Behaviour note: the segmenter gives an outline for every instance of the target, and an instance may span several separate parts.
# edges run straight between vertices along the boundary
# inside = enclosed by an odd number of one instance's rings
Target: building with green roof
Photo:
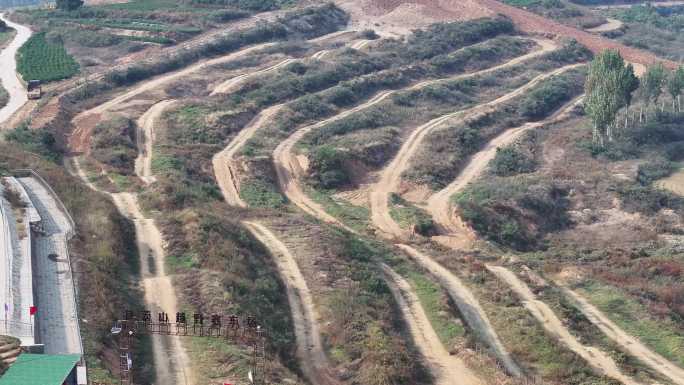
[[[76,354],[66,355],[58,355],[36,354],[22,353],[17,359],[0,378],[0,385],[76,385],[76,366],[80,359],[80,355]]]

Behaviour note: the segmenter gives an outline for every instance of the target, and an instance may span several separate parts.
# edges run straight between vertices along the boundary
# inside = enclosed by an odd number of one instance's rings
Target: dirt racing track
[[[369,190],[370,222],[380,235],[436,280],[455,304],[467,326],[512,377],[522,377],[526,374],[502,342],[477,298],[457,274],[443,266],[421,248],[413,234],[403,228],[390,216],[389,197],[399,190],[402,175],[427,135],[453,119],[463,119],[485,112],[528,92],[542,81],[583,65],[572,64],[540,74],[518,88],[472,107],[453,111],[411,128],[395,156],[379,173],[379,177]],[[332,385],[341,384],[327,355],[321,328],[325,320],[320,318],[311,285],[300,269],[301,256],[269,229],[269,223],[263,218],[241,220],[242,224],[269,253],[284,284],[293,322],[297,346],[297,359],[304,377],[313,384]],[[399,92],[413,90],[443,82],[470,78],[517,65],[556,49],[556,42],[546,38],[534,38],[538,49],[498,65],[476,72],[422,81],[401,89],[383,89],[359,104],[339,111],[331,117],[299,126],[272,149],[272,159],[280,192],[300,211],[320,222],[360,235],[341,219],[330,213],[307,194],[305,170],[295,152],[298,144],[309,134],[327,125],[376,106]],[[402,17],[414,11],[429,15],[434,21],[503,14],[509,17],[524,31],[537,35],[575,38],[596,52],[608,48],[620,49],[627,60],[645,65],[656,60],[651,54],[624,46],[590,33],[565,26],[493,0],[423,0],[412,2],[397,0],[342,2],[368,15]],[[105,192],[90,181],[86,163],[79,157],[67,160],[72,172],[93,189],[109,196],[122,214],[134,223],[142,270],[141,283],[145,290],[145,304],[151,309],[174,314],[178,309],[177,297],[164,263],[165,253],[163,235],[156,223],[141,210],[136,192]],[[385,264],[381,269],[402,316],[413,343],[439,385],[453,384],[482,385],[486,382],[457,356],[450,354],[439,339],[410,283]],[[420,242],[438,241],[448,248],[459,250],[467,247],[473,237],[451,206],[450,198],[483,173],[498,147],[511,143],[525,132],[563,119],[581,100],[573,100],[549,118],[509,129],[498,135],[472,156],[462,172],[444,189],[433,194],[426,202],[425,208],[437,224],[441,235]],[[510,288],[521,300],[524,306],[557,341],[586,361],[598,373],[605,374],[627,385],[639,385],[604,352],[581,343],[545,303],[539,300],[523,281],[505,267],[488,265],[487,269]],[[210,66],[236,60],[277,43],[265,43],[245,48],[227,55],[203,61],[130,87],[111,99],[73,117],[75,129],[69,139],[71,153],[88,155],[94,127],[110,112],[152,90],[158,90]],[[286,102],[263,109],[212,157],[212,165],[216,181],[227,205],[250,209],[240,195],[239,152],[249,140],[271,124]],[[579,307],[600,330],[630,353],[679,385],[684,384],[682,369],[658,356],[609,321],[606,317],[569,289],[567,294],[580,303]],[[189,357],[178,338],[156,336],[152,341],[157,380],[161,383],[190,385],[196,383]],[[153,186],[156,180],[152,168],[156,127],[166,110],[173,108],[180,100],[155,100],[138,119],[136,175],[147,186]],[[324,49],[302,59],[281,56],[262,67],[250,69],[217,83],[210,95],[230,95],[251,79],[278,71],[298,60],[323,60],[331,57],[332,49]],[[359,50],[369,47],[370,40],[348,41],[347,47]],[[314,42],[352,34],[346,30],[309,41]]]

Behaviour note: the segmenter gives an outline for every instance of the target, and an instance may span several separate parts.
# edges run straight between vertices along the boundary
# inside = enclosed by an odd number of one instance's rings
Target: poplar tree
[[[644,76],[642,82],[642,92],[648,104],[657,104],[658,100],[662,93],[662,89],[667,78],[666,71],[662,63],[658,63],[649,67]]]
[[[615,122],[618,111],[631,103],[632,94],[638,87],[638,81],[631,64],[625,65],[625,61],[617,50],[606,50],[595,57],[590,66],[585,88],[585,109],[593,123],[593,141],[596,148],[605,149],[605,141],[613,141],[613,134],[609,127]]]
[[[675,101],[678,105],[678,111],[682,112],[681,111],[681,99],[680,101],[681,94],[684,89],[684,66],[680,66],[677,70],[673,71],[668,81],[667,87],[668,91],[672,98],[673,112],[675,109]]]

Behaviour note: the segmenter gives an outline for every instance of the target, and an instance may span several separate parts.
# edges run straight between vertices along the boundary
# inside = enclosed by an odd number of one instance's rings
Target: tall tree
[[[678,106],[678,110],[681,111],[681,99],[680,101],[681,94],[684,89],[684,66],[680,66],[677,70],[673,71],[668,81],[667,87],[668,91],[671,96],[673,100],[673,112],[675,109],[675,103],[677,102]]]
[[[80,8],[83,4],[83,0],[56,0],[56,6],[58,9],[70,11],[73,10]]]
[[[648,104],[657,104],[659,97],[661,96],[663,87],[667,78],[667,73],[662,63],[658,63],[648,67],[642,81],[642,92]]]
[[[639,83],[631,64],[625,65],[625,61],[617,50],[606,50],[595,57],[590,66],[585,86],[585,108],[593,123],[593,137],[594,145],[599,148],[604,148],[606,139],[612,141],[613,135],[609,128],[614,122],[620,108],[627,106],[631,103],[632,94],[638,87]]]

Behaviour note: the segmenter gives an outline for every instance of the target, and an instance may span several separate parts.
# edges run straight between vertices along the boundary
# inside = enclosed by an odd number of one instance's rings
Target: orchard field
[[[44,33],[38,33],[31,37],[19,50],[18,55],[17,69],[25,81],[36,79],[45,82],[54,81],[68,78],[79,72],[79,65],[66,51],[62,44],[47,41]]]

